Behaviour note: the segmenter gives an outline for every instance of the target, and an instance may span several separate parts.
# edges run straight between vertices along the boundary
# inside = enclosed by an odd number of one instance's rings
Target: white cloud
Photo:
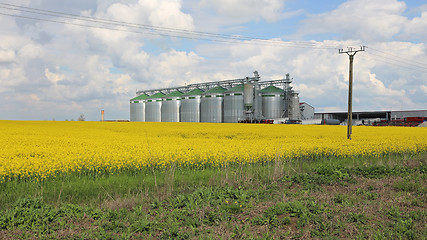
[[[0,112],[11,112],[4,108],[13,109],[14,104],[20,108],[6,118],[19,119],[24,115],[37,116],[32,119],[52,119],[56,114],[70,119],[73,112],[74,118],[84,110],[88,120],[95,119],[92,114],[103,106],[111,114],[123,113],[123,109],[128,109],[128,99],[133,95],[136,88],[155,85],[162,86],[183,76],[191,76],[190,67],[202,59],[193,52],[185,52],[172,50],[157,56],[149,53],[143,49],[147,39],[159,39],[159,36],[107,30],[49,23],[45,22],[16,20],[13,18],[0,16],[1,28],[8,34],[3,34],[0,44],[0,100],[10,102],[9,106],[0,106]],[[45,9],[60,9],[64,12],[74,12],[79,7],[88,7],[79,10],[82,15],[128,22],[172,28],[195,30],[192,15],[182,12],[182,1],[176,0],[144,1],[101,1],[98,5],[70,3],[67,10],[55,3],[28,1],[27,6]],[[111,68],[118,69],[119,73],[110,73]],[[141,28],[133,28],[132,31],[147,31]],[[80,23],[76,19],[71,23]],[[42,111],[45,116],[39,116]]]
[[[309,16],[308,19],[304,20],[302,28],[293,36],[300,37],[311,35],[330,33],[336,34],[338,38],[349,39],[356,39],[360,40],[365,44],[370,44],[380,41],[384,41],[396,39],[403,40],[412,40],[427,41],[427,33],[425,30],[427,27],[427,5],[423,5],[417,8],[419,15],[410,19],[404,15],[407,7],[404,1],[394,0],[378,0],[374,1],[368,0],[350,0],[343,3],[336,9],[329,12]]]
[[[293,84],[293,85],[297,91],[303,93],[313,99],[321,96],[325,94],[324,90],[321,88],[314,86],[310,86],[306,84],[301,84],[295,83],[297,84]]]
[[[153,6],[152,2],[140,0],[140,3],[149,3],[151,9],[149,9],[150,13],[149,19],[151,24],[155,26],[167,27],[168,28],[174,28],[190,30],[194,30],[194,26],[192,17],[188,14],[184,14],[181,10],[181,5],[182,5],[181,1],[176,0],[174,1],[155,1],[158,5]],[[148,5],[144,5],[145,7]]]
[[[57,83],[65,78],[65,75],[63,74],[57,74],[50,72],[48,68],[45,68],[45,75],[47,79],[51,82],[56,85]]]
[[[4,63],[11,62],[15,60],[15,52],[13,50],[7,49],[0,49],[0,63]]]
[[[427,9],[425,9],[421,14],[419,17],[416,17],[407,22],[404,27],[404,31],[402,35],[405,39],[417,39],[427,40],[427,32],[425,31],[427,28]]]
[[[31,44],[27,44],[21,48],[18,52],[19,57],[23,58],[24,59],[30,59],[37,58],[43,55],[43,50],[40,46],[36,44],[30,43]]]
[[[358,39],[364,42],[370,42],[378,40],[386,40],[391,38],[400,32],[406,21],[402,14],[406,8],[406,4],[397,0],[349,0],[341,5],[333,11],[312,16],[308,19],[303,21],[304,25],[299,32],[299,35],[317,34],[326,33],[336,33],[345,39]]]
[[[113,89],[113,93],[117,95],[128,95],[130,92],[129,88],[127,87],[131,82],[131,77],[128,75],[130,74],[119,74],[117,78],[113,80],[114,82],[114,86],[117,86]]]
[[[263,19],[267,21],[272,22],[280,19],[283,15],[282,10],[283,12],[285,1],[281,0],[218,0],[214,1],[204,0],[200,0],[200,6],[206,8],[213,8],[219,15],[227,17],[233,19],[237,19],[237,21],[243,22]]]
[[[170,87],[182,85],[187,81],[185,80],[191,78],[195,75],[193,71],[197,69],[196,67],[201,60],[203,59],[193,52],[185,53],[187,52],[179,52],[173,49],[172,51],[160,54],[158,57],[154,57],[150,63],[147,74],[152,80],[151,87]]]
[[[401,97],[405,95],[405,90],[400,89],[400,90],[393,89],[386,87],[384,83],[378,79],[377,80],[376,74],[372,73],[368,73],[369,78],[361,78],[361,82],[365,84],[361,85],[362,88],[372,92],[376,95],[380,95],[391,97]]]
[[[115,3],[109,6],[105,12],[97,12],[96,16],[122,21],[134,23],[147,24],[162,27],[183,29],[190,30],[194,29],[193,19],[191,15],[181,11],[182,1],[178,0],[169,0],[149,1],[139,0],[138,2],[128,3]]]
[[[29,97],[30,100],[33,101],[40,101],[40,99],[38,95],[36,94],[30,94]]]
[[[425,92],[423,93],[427,95],[427,85],[421,85],[420,88],[422,91],[423,92]]]

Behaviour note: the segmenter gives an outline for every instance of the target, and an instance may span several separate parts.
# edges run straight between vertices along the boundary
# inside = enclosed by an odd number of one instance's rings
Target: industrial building
[[[130,121],[137,122],[212,122],[216,123],[261,122],[265,120],[284,119],[291,121],[301,121],[301,113],[298,93],[295,92],[290,85],[292,81],[287,73],[285,79],[266,81],[261,81],[257,71],[255,71],[253,77],[204,83],[193,84],[177,87],[136,91],[137,96],[130,100]]]
[[[300,107],[301,115],[302,120],[307,120],[314,119],[315,109],[314,107],[309,104],[305,102],[301,102],[303,103],[300,103]]]
[[[398,110],[394,111],[392,110],[390,111],[360,111],[352,112],[353,125],[373,125],[374,123],[383,122],[404,121],[409,118],[427,118],[427,110]],[[347,112],[319,112],[314,114],[314,120],[318,120],[320,125],[321,120],[334,120],[338,121],[342,125],[347,125]],[[309,121],[305,121],[308,123]]]

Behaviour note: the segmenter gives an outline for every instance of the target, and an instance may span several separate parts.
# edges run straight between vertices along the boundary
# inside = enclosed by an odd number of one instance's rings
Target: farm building
[[[302,117],[302,120],[305,120],[314,119],[315,108],[309,104],[305,102],[301,102],[300,104],[300,108]]]
[[[427,120],[427,110],[410,110],[400,111],[378,111],[352,112],[353,125],[378,125],[385,126],[389,125],[400,126],[412,126],[417,125],[423,121]],[[321,120],[338,120],[344,126],[347,122],[347,112],[319,112],[314,114],[314,119]]]

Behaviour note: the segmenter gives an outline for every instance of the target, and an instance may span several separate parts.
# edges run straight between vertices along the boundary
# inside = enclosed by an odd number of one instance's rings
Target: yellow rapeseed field
[[[168,123],[129,123],[83,122],[35,121],[0,121],[0,183],[9,179],[32,177],[41,179],[61,173],[80,172],[84,171],[95,172],[99,171],[111,173],[126,169],[139,169],[154,165],[161,167],[173,163],[177,165],[223,165],[231,162],[246,163],[260,161],[269,161],[278,157],[282,159],[337,157],[374,157],[392,153],[414,153],[427,151],[427,128],[383,127],[366,127],[362,126],[353,128],[353,141],[346,140],[346,126],[271,125],[255,124]]]

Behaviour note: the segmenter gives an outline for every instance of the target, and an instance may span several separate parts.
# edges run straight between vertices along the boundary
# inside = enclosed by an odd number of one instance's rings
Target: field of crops
[[[130,123],[55,121],[0,121],[0,239],[426,239],[427,180],[427,129],[398,127],[353,127],[353,140],[346,140],[346,126],[267,125],[259,124],[160,123]]]
[[[162,167],[171,165],[180,166],[221,166],[231,163],[248,163],[278,159],[315,159],[329,157],[343,158],[348,157],[380,157],[391,154],[416,153],[427,151],[427,128],[377,127],[368,127],[362,126],[353,128],[353,141],[346,140],[346,127],[340,126],[271,125],[188,123],[127,123],[81,122],[29,121],[0,121],[0,181],[4,182],[13,179],[30,178],[39,180],[49,177],[54,177],[58,174],[80,172],[113,174],[125,170],[136,170],[150,166]]]

